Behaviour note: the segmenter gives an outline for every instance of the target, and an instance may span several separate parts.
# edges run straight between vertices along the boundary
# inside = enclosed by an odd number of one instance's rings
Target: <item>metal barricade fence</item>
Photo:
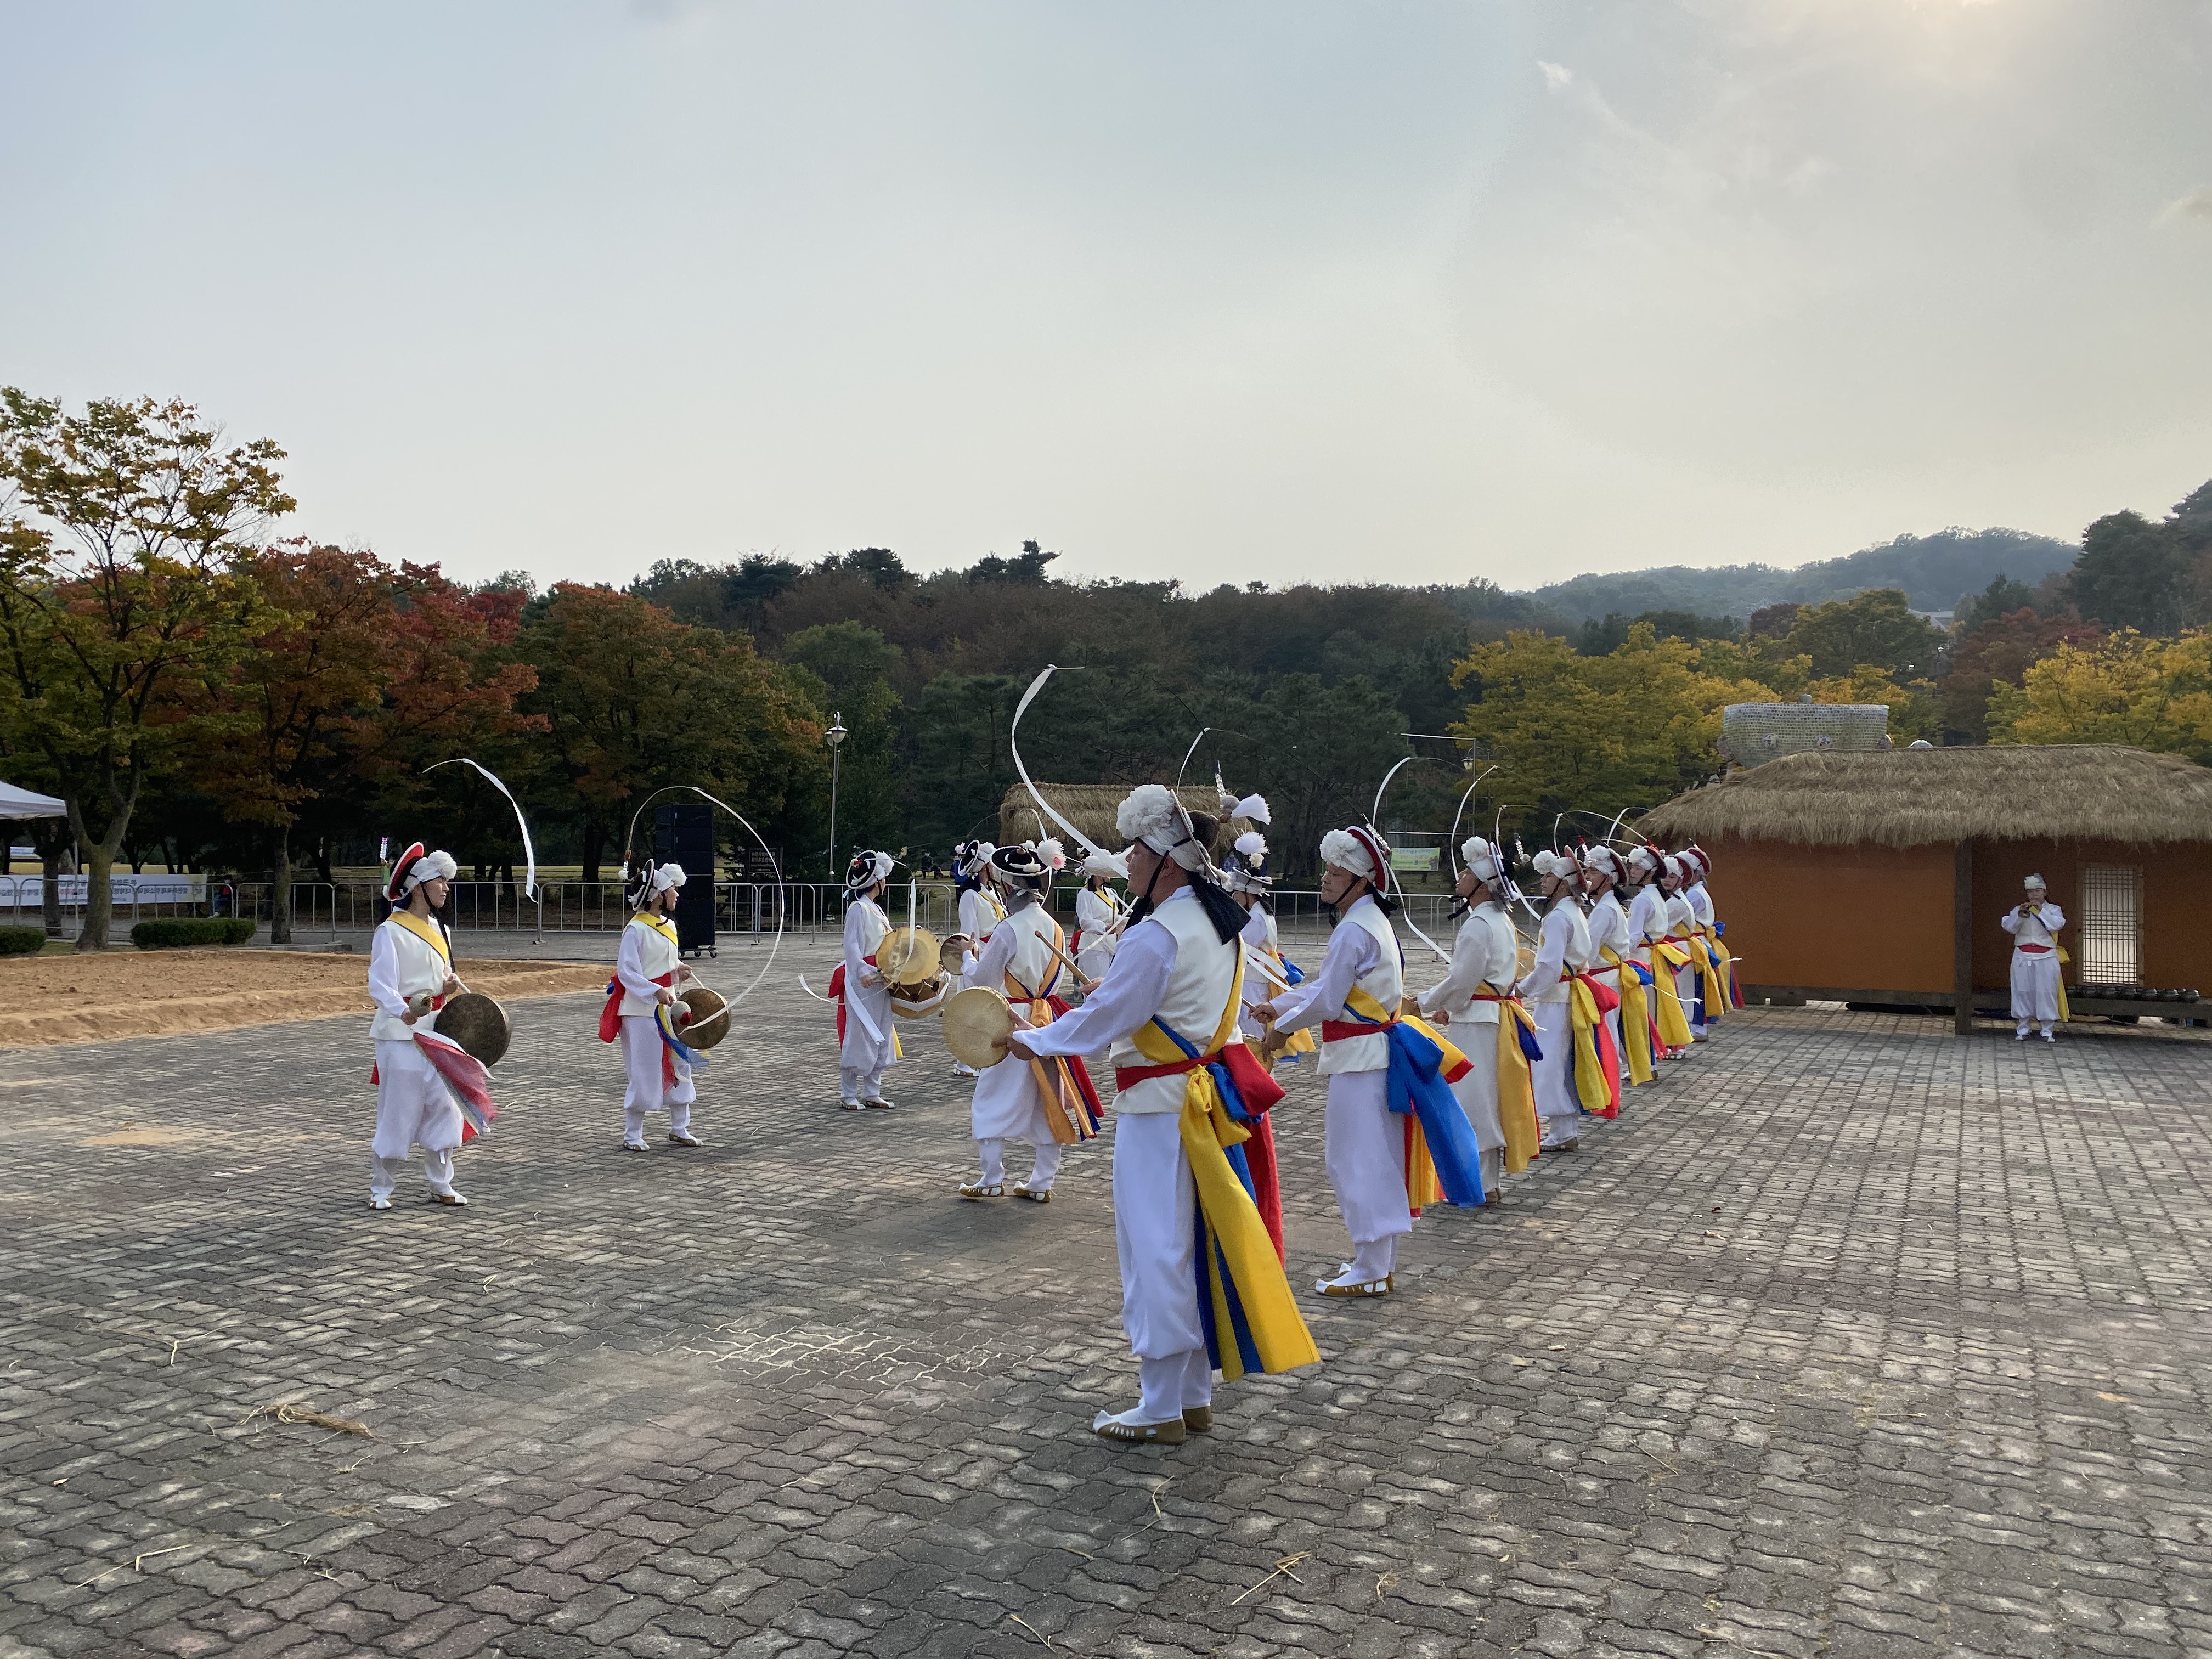
[[[525,894],[520,882],[458,879],[451,884],[450,921],[455,931],[619,932],[630,915],[619,880],[541,882],[536,902]],[[717,933],[729,935],[774,934],[781,922],[785,932],[840,932],[843,925],[845,889],[835,883],[717,882],[714,886]],[[380,921],[384,910],[380,884],[298,882],[291,889],[294,933],[368,931]],[[914,888],[914,912],[922,926],[943,934],[954,926],[957,908],[950,883],[924,883]],[[235,914],[267,923],[270,918],[275,884],[265,882],[236,883],[231,902]],[[885,902],[895,925],[907,921],[908,889],[895,884]],[[35,913],[40,898],[35,878],[30,881],[28,902]]]

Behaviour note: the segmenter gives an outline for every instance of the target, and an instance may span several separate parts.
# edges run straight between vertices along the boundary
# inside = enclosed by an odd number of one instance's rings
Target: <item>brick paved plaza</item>
[[[827,964],[813,944],[786,959],[702,1085],[703,1150],[618,1156],[618,1063],[591,1036],[595,997],[523,1002],[493,1137],[460,1158],[468,1211],[365,1208],[369,1051],[362,1019],[0,1055],[0,1659],[32,1654],[1005,1655],[1782,1655],[2212,1653],[2212,1212],[2205,1198],[2212,1053],[2197,1036],[2088,1027],[2054,1050],[1923,1020],[1804,1011],[1751,1012],[1567,1156],[1512,1182],[1504,1209],[1419,1223],[1394,1299],[1346,1306],[1310,1294],[1342,1246],[1321,1167],[1319,1089],[1299,1083],[1280,1113],[1293,1271],[1325,1363],[1223,1389],[1218,1431],[1176,1449],[1115,1450],[1087,1433],[1091,1412],[1135,1398],[1118,1316],[1105,1143],[1074,1155],[1051,1206],[960,1204],[967,1109],[933,1031],[912,1032],[892,1115],[836,1113],[827,1013],[791,985]],[[368,1425],[371,1439],[252,1413],[286,1400]],[[729,953],[711,976],[733,983],[757,958]]]

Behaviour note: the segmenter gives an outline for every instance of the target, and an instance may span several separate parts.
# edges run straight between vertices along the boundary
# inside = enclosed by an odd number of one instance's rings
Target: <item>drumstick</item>
[[[1276,973],[1260,953],[1247,947],[1245,952],[1248,963],[1258,969],[1261,975],[1277,990],[1287,991],[1294,988],[1287,978]]]

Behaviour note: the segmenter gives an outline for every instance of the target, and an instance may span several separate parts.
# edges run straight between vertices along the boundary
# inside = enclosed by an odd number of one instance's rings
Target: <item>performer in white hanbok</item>
[[[1621,999],[1623,964],[1628,952],[1630,938],[1626,912],[1616,890],[1625,873],[1619,856],[1610,847],[1601,844],[1584,848],[1581,858],[1583,890],[1589,903],[1586,916],[1589,939],[1590,981]],[[1634,1080],[1624,1075],[1628,1066],[1620,1002],[1604,1015],[1612,1036],[1610,1060],[1613,1096],[1620,1097],[1622,1083]]]
[[[1701,981],[1695,964],[1694,951],[1698,949],[1699,930],[1695,911],[1683,891],[1689,875],[1681,860],[1671,854],[1662,857],[1659,882],[1667,910],[1667,942],[1680,953],[1683,962],[1674,970],[1676,994],[1692,1041],[1703,1040],[1707,1035]]]
[[[1017,1198],[1048,1203],[1066,1145],[1095,1136],[1103,1113],[1082,1060],[1000,1062],[981,1072],[971,1103],[971,1129],[978,1151],[981,1175],[958,1189],[961,1198],[977,1201],[1005,1195],[1005,1143],[1025,1140],[1034,1149],[1031,1175],[1012,1190]],[[1000,847],[991,855],[993,876],[1006,896],[1006,912],[973,963],[968,982],[1001,990],[1023,1025],[1042,1025],[1068,1008],[1060,992],[1066,971],[1064,933],[1045,904],[1053,878],[1066,862],[1058,842],[1048,839],[1033,847]]]
[[[1244,1133],[1233,1119],[1246,1099],[1263,1109],[1280,1096],[1236,1036],[1243,915],[1220,887],[1207,850],[1217,825],[1210,817],[1189,813],[1164,786],[1144,785],[1123,799],[1116,816],[1127,850],[1133,914],[1106,978],[1079,1007],[1039,1030],[1014,1031],[1008,1044],[1012,1060],[1082,1054],[1110,1046],[1116,1065],[1113,1190],[1124,1326],[1139,1366],[1140,1399],[1132,1410],[1097,1415],[1092,1427],[1102,1437],[1124,1443],[1175,1443],[1212,1427],[1214,1370],[1233,1379],[1249,1370],[1278,1372],[1318,1358],[1239,1169]],[[1224,1094],[1220,1078],[1231,1079],[1236,1102]]]
[[[1086,855],[1083,864],[1086,883],[1077,893],[1075,903],[1077,928],[1072,951],[1083,974],[1093,981],[1103,979],[1117,946],[1123,913],[1109,885],[1115,880],[1127,881],[1127,872],[1120,855],[1099,850]]]
[[[883,1095],[883,1077],[901,1055],[888,986],[876,968],[876,953],[891,927],[881,901],[895,860],[889,853],[865,850],[855,854],[848,866],[842,958],[830,983],[836,1005],[840,1048],[840,1102],[844,1110],[890,1109],[894,1104]]]
[[[1500,1204],[1508,1140],[1501,1115],[1498,1045],[1518,1038],[1501,1029],[1500,1004],[1513,995],[1517,968],[1517,939],[1503,901],[1504,869],[1499,854],[1487,840],[1474,836],[1462,847],[1463,866],[1453,889],[1464,911],[1445,977],[1417,999],[1424,1016],[1447,1028],[1450,1040],[1471,1061],[1471,1071],[1450,1085],[1472,1125],[1480,1152],[1486,1205]]]
[[[1321,897],[1340,915],[1321,967],[1304,981],[1253,1012],[1280,1032],[1319,1025],[1322,1042],[1318,1070],[1328,1080],[1324,1122],[1325,1163],[1354,1251],[1335,1276],[1316,1285],[1324,1296],[1375,1297],[1392,1292],[1399,1239],[1410,1231],[1418,1205],[1432,1201],[1436,1182],[1455,1205],[1482,1202],[1480,1150],[1471,1127],[1437,1064],[1438,1047],[1401,1024],[1407,1007],[1402,955],[1389,916],[1399,907],[1387,894],[1388,855],[1378,836],[1365,825],[1328,832],[1322,841]],[[1427,1073],[1419,1087],[1409,1086],[1402,1110],[1395,1110],[1390,1081],[1394,1049],[1403,1043],[1409,1063],[1426,1047]],[[1419,1133],[1422,1163],[1410,1164]]]
[[[462,986],[453,972],[449,932],[437,913],[444,908],[457,866],[451,855],[416,843],[395,863],[385,895],[393,909],[373,935],[368,986],[376,1009],[370,1030],[375,1057],[371,1077],[378,1091],[376,1125],[372,1144],[370,1206],[387,1211],[400,1170],[416,1146],[422,1150],[426,1183],[435,1203],[456,1206],[468,1202],[453,1187],[453,1154],[490,1114],[482,1066],[436,1031],[437,1012]]]
[[[1513,994],[1513,976],[1520,964],[1520,945],[1504,906],[1504,863],[1483,836],[1469,836],[1459,849],[1463,866],[1451,889],[1464,912],[1443,978],[1420,993],[1420,1012],[1447,1030],[1454,1046],[1471,1061],[1471,1070],[1450,1087],[1475,1130],[1475,1146],[1481,1147],[1483,1203],[1504,1202],[1507,1131],[1498,1110],[1498,1006]]]
[[[2016,1038],[2026,1042],[2032,1026],[2039,1024],[2044,1041],[2055,1043],[2055,1024],[2067,1017],[2063,982],[2063,963],[2066,957],[2057,939],[2067,921],[2060,907],[2049,899],[2045,882],[2039,874],[2030,874],[2024,882],[2024,901],[2000,919],[2000,926],[2014,939],[2010,970],[2011,1012],[2017,1024]]]
[[[1628,923],[1632,956],[1650,975],[1648,1032],[1656,1031],[1659,1044],[1650,1056],[1654,1060],[1682,1058],[1686,1053],[1692,1039],[1677,991],[1676,966],[1687,954],[1667,939],[1671,926],[1668,896],[1662,885],[1665,856],[1650,845],[1637,845],[1623,859],[1631,888]],[[1625,1031],[1632,1060],[1638,1040],[1635,1034]],[[1632,991],[1626,1006],[1633,1006]]]
[[[702,1144],[691,1129],[696,1084],[687,1056],[667,1040],[659,1011],[676,1005],[680,988],[692,981],[693,972],[681,959],[678,932],[672,917],[687,873],[677,863],[655,864],[649,857],[625,874],[626,894],[633,914],[621,937],[616,969],[599,1023],[601,1041],[619,1042],[625,1074],[623,1151],[644,1152],[647,1115],[665,1110],[670,1115],[669,1142],[687,1148]]]
[[[966,978],[966,964],[982,951],[994,926],[1006,912],[990,887],[989,862],[995,848],[989,842],[972,838],[955,848],[952,858],[959,933],[945,943],[959,952],[958,989],[975,982]],[[956,1059],[952,1067],[955,1075],[973,1079],[978,1075],[976,1069]]]
[[[1572,855],[1547,850],[1537,853],[1531,863],[1547,906],[1542,919],[1534,961],[1518,985],[1519,993],[1534,1012],[1543,1057],[1534,1065],[1535,1109],[1542,1127],[1542,1146],[1547,1150],[1577,1152],[1582,1108],[1576,1091],[1574,1036],[1569,980],[1587,969],[1592,957],[1590,933],[1576,897],[1580,886],[1580,865]]]

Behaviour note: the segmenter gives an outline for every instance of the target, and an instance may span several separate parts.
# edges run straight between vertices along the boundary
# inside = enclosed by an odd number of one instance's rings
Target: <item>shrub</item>
[[[132,943],[143,950],[240,944],[254,936],[258,924],[250,918],[224,917],[217,918],[171,918],[140,921],[131,928]]]
[[[46,939],[42,927],[5,926],[0,927],[0,956],[37,953],[42,950]]]

